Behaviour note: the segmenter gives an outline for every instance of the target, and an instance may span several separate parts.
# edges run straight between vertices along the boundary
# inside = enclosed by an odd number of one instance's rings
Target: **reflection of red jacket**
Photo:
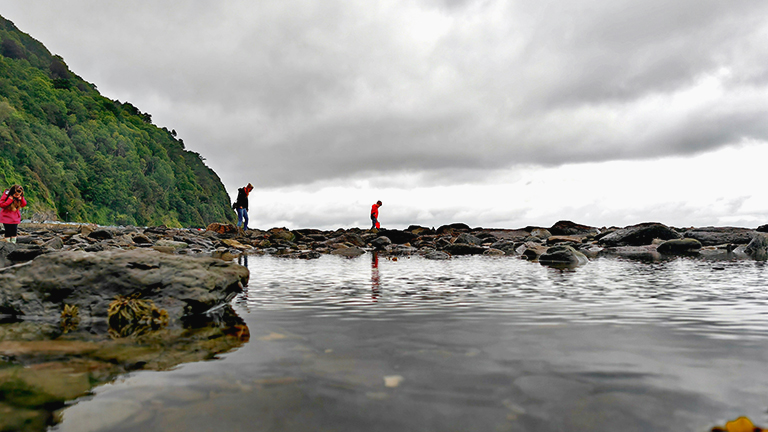
[[[7,207],[10,207],[14,200],[12,196],[8,196],[7,193],[9,191],[5,191],[0,198],[0,223],[9,224],[19,224],[21,220],[20,210],[11,210]],[[21,203],[23,207],[27,205],[26,199],[22,197]]]
[[[374,203],[371,209],[371,216],[378,218],[378,215],[379,205]]]

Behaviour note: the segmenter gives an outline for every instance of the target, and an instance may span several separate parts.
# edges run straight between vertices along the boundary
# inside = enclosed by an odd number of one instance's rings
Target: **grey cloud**
[[[749,138],[768,141],[767,104],[745,94],[768,94],[768,74],[765,69],[768,3],[756,0],[659,0],[517,1],[425,0],[417,2],[363,4],[341,0],[330,2],[184,2],[160,1],[135,3],[91,1],[74,2],[2,0],[3,14],[66,59],[74,70],[112,97],[130,101],[162,125],[177,130],[190,149],[202,153],[227,183],[238,182],[248,173],[248,180],[274,186],[391,172],[424,172],[423,181],[436,178],[483,181],[483,173],[517,164],[557,165],[570,162],[638,158],[697,153]],[[709,74],[721,76],[722,101],[689,108],[673,125],[668,122],[669,111],[633,116],[651,98],[666,98],[689,88]]]

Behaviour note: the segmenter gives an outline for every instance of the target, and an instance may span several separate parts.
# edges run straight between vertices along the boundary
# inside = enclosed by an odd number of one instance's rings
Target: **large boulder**
[[[698,240],[704,246],[712,246],[726,244],[748,244],[752,239],[754,230],[745,228],[723,227],[705,227],[703,228],[695,228],[687,230],[683,235],[686,238],[690,238]]]
[[[49,253],[38,257],[32,261],[0,270],[0,314],[58,320],[66,306],[76,308],[81,319],[107,318],[109,305],[119,298],[131,298],[153,303],[159,310],[165,310],[169,319],[177,319],[185,315],[202,313],[216,306],[228,303],[237,293],[241,292],[249,277],[248,269],[237,264],[212,258],[171,255],[149,250],[136,249],[128,251],[116,250],[93,253],[74,251]]]
[[[659,223],[644,223],[617,230],[599,239],[600,244],[608,246],[642,246],[652,244],[654,239],[669,240],[682,238],[681,234],[671,228]]]
[[[597,228],[579,224],[569,221],[562,220],[564,221],[559,221],[549,228],[550,233],[555,236],[587,235],[593,235],[600,232]]]

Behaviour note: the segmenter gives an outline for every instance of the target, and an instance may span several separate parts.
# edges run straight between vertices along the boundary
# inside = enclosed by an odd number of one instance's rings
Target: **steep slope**
[[[95,86],[71,72],[62,58],[51,54],[41,43],[17,29],[13,23],[0,16],[0,187],[5,188],[15,183],[23,184],[30,205],[25,218],[35,213],[48,213],[62,220],[128,225],[204,226],[211,222],[234,221],[231,202],[219,177],[205,165],[200,154],[185,150],[182,139],[176,139],[176,133],[153,125],[150,116],[129,103],[114,101],[100,95]]]

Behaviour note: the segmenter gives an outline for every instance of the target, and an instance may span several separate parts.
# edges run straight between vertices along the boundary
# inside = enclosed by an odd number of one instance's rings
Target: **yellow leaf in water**
[[[753,424],[747,417],[741,417],[737,419],[726,423],[726,432],[752,432],[755,430],[755,426]]]

